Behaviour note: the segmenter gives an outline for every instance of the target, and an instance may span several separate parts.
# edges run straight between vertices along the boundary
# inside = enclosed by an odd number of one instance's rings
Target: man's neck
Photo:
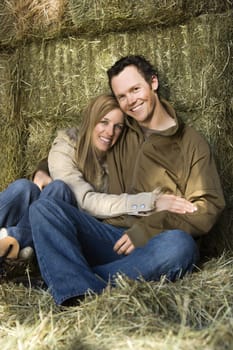
[[[147,129],[151,129],[157,131],[161,131],[169,129],[171,127],[176,125],[175,119],[171,116],[163,105],[160,101],[157,95],[156,98],[156,104],[152,118],[151,118],[149,123],[146,124],[148,125],[141,124],[141,126],[147,128]]]

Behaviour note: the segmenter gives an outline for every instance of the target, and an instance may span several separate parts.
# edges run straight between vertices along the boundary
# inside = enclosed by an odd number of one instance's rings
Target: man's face
[[[131,65],[126,67],[122,72],[112,78],[111,84],[113,92],[116,97],[123,112],[135,119],[141,125],[146,127],[150,127],[150,122],[153,117],[156,101],[155,94],[153,90],[158,88],[158,81],[156,77],[153,77],[150,85],[139,72],[135,66]]]

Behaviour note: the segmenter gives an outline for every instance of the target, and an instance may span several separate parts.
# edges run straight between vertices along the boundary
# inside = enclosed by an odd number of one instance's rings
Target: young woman
[[[85,111],[79,131],[75,128],[59,132],[49,153],[49,168],[52,179],[41,171],[36,172],[34,182],[24,179],[20,179],[10,184],[8,188],[0,194],[0,263],[5,258],[15,259],[19,257],[28,258],[31,254],[33,245],[28,213],[31,203],[42,197],[50,197],[67,201],[73,205],[77,205],[84,209],[88,208],[90,213],[98,218],[116,216],[126,213],[138,216],[138,208],[142,207],[144,213],[154,209],[156,194],[151,192],[134,195],[123,194],[119,195],[107,195],[108,185],[108,173],[106,163],[107,152],[117,141],[124,127],[124,117],[115,98],[110,95],[101,95],[92,100]],[[67,184],[71,190],[67,192]]]

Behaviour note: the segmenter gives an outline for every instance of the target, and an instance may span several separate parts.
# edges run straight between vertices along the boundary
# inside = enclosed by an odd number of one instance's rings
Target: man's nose
[[[135,95],[133,93],[129,93],[127,96],[127,101],[128,105],[131,105],[135,103],[136,99]]]

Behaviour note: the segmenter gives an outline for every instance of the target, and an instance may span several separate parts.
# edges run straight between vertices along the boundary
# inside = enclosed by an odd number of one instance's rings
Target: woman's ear
[[[158,79],[156,75],[152,75],[151,82],[152,89],[153,91],[157,91],[159,86],[159,84]]]

